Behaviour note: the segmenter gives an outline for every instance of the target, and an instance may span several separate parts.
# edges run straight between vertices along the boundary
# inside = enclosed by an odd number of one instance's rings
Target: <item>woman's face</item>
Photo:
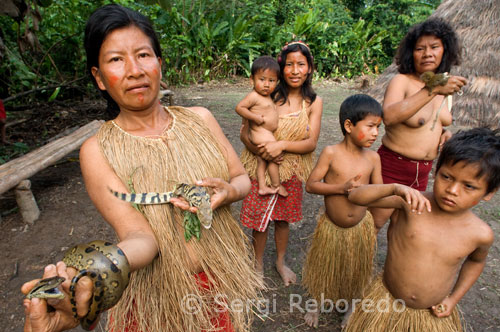
[[[297,88],[301,87],[306,80],[311,70],[308,64],[307,59],[300,51],[287,53],[285,65],[283,71],[283,77],[285,81],[290,88]]]
[[[415,69],[417,74],[419,75],[427,71],[435,72],[441,63],[444,52],[444,47],[441,39],[433,35],[422,35],[417,41],[414,48],[413,53],[413,57]]]
[[[155,55],[150,39],[138,28],[134,26],[114,30],[108,35],[101,46],[99,57],[99,68],[93,67],[92,72],[100,89],[106,90],[109,94],[122,109],[137,111],[146,109],[158,103],[158,95],[160,86],[161,72],[161,59]]]

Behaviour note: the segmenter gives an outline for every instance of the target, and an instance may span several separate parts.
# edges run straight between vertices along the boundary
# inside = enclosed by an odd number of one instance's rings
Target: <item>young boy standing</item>
[[[358,305],[348,323],[346,331],[425,331],[463,331],[456,305],[478,278],[484,267],[486,258],[494,236],[491,228],[474,214],[470,209],[482,200],[490,200],[500,185],[500,131],[483,128],[476,128],[458,133],[445,143],[437,163],[433,192],[421,193],[404,185],[394,184],[364,186],[351,191],[349,199],[356,204],[378,207],[395,208],[388,231],[388,251],[383,276],[372,282],[363,300],[376,304],[380,298],[390,298],[389,310],[365,310]],[[405,307],[393,306],[395,299],[403,300]]]
[[[236,107],[236,112],[250,123],[249,138],[254,145],[258,145],[264,143],[276,140],[273,133],[278,127],[279,116],[275,105],[270,95],[277,86],[280,69],[279,65],[276,60],[269,56],[261,56],[254,61],[251,68],[251,78],[254,88]],[[277,193],[283,196],[288,196],[286,189],[280,183],[278,164],[271,161],[267,162],[261,156],[257,156],[257,172],[256,172],[259,189],[258,193],[261,195],[276,194]],[[269,174],[271,187],[266,184],[266,168]]]
[[[310,193],[324,195],[325,212],[319,219],[303,270],[303,284],[309,293],[319,303],[323,299],[350,301],[360,295],[362,290],[370,282],[372,271],[372,264],[376,240],[373,218],[367,208],[352,203],[346,198],[351,190],[363,184],[382,183],[380,156],[374,151],[367,149],[375,142],[382,119],[382,109],[380,104],[368,95],[359,94],[348,97],[341,105],[339,117],[344,140],[338,144],[325,147],[306,184],[306,190]],[[307,312],[304,318],[307,325],[318,327],[319,310]]]

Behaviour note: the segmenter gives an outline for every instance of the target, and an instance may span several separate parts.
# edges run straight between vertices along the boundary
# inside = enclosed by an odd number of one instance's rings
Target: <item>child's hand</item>
[[[258,115],[255,120],[254,122],[258,125],[260,125],[264,124],[265,120],[263,115]]]
[[[344,192],[346,195],[350,193],[352,190],[361,186],[361,183],[357,182],[360,180],[361,176],[361,174],[359,174],[357,175],[346,182],[345,181],[344,188]]]
[[[428,199],[424,196],[417,190],[401,184],[394,184],[394,194],[403,198],[410,206],[412,212],[416,212],[420,214],[424,211],[425,207],[429,213],[431,210],[431,205]]]
[[[451,315],[455,307],[456,303],[448,297],[447,297],[441,301],[442,302],[437,305],[435,305],[431,307],[432,312],[437,318],[447,317]]]

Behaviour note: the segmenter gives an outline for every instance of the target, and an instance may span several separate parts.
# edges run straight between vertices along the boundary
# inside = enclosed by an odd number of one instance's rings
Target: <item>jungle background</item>
[[[390,64],[398,44],[410,26],[426,18],[440,4],[439,0],[202,0],[161,1],[149,0],[135,1],[119,0],[114,2],[138,10],[151,19],[159,35],[163,52],[163,77],[168,86],[176,86],[207,82],[218,79],[237,76],[248,76],[252,60],[261,55],[277,55],[285,42],[299,39],[308,43],[315,57],[317,79],[346,79],[377,74]],[[89,80],[85,68],[85,58],[82,40],[86,20],[95,9],[112,1],[66,0],[2,0],[0,5],[0,97],[6,105],[9,122],[21,121],[28,105],[39,102],[48,102],[54,105],[77,98],[96,98],[97,94]],[[44,135],[33,140],[25,137],[11,137],[12,145],[0,146],[0,164],[22,154],[51,138],[52,131],[47,127]]]

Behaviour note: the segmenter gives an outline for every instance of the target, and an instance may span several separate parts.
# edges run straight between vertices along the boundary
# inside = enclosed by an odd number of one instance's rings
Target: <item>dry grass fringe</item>
[[[307,129],[309,121],[304,103],[302,109],[298,112],[280,117],[278,128],[274,134],[276,140],[299,141],[308,138],[309,134]],[[295,174],[300,181],[305,182],[312,170],[314,164],[313,153],[303,154],[285,153],[283,161],[279,166],[280,182],[286,182],[294,176]],[[241,156],[241,160],[250,177],[256,179],[257,160],[256,156],[244,147]],[[269,186],[272,183],[266,170],[266,182]]]
[[[373,260],[376,246],[376,237],[372,215],[368,210],[365,216],[356,226],[349,228],[343,228],[336,226],[324,213],[319,219],[303,269],[303,278],[302,283],[312,297],[319,301],[323,293],[325,299],[337,300],[342,299],[349,301],[360,297],[364,288],[370,282],[372,275]]]
[[[350,318],[344,332],[421,332],[427,331],[438,332],[461,332],[466,329],[461,325],[461,313],[456,306],[451,316],[444,318],[438,318],[432,314],[429,309],[413,309],[407,307],[400,313],[401,303],[394,305],[397,311],[391,310],[395,300],[383,284],[381,275],[370,284],[370,286],[366,289],[367,293],[364,299],[370,299],[376,303],[380,300],[389,299],[387,312],[383,309],[370,312],[361,309],[361,304],[357,305],[354,312]]]
[[[254,269],[252,251],[247,238],[232,215],[229,206],[220,207],[214,213],[214,220],[210,230],[203,229],[200,242],[194,239],[187,243],[184,239],[183,216],[181,211],[169,204],[141,206],[141,211],[149,222],[160,246],[158,257],[148,266],[132,273],[130,283],[121,300],[112,310],[113,321],[108,328],[113,331],[121,331],[135,319],[138,331],[216,331],[210,319],[218,315],[214,311],[214,295],[224,295],[228,304],[235,300],[251,303],[259,296],[259,289],[263,289],[263,282]],[[213,177],[230,180],[226,160],[226,153],[198,115],[183,107],[171,107],[167,110],[176,118],[171,128],[160,138],[147,138],[130,135],[111,122],[104,124],[97,135],[102,150],[110,165],[125,184],[133,173],[133,186],[136,192],[163,192],[172,190],[174,185],[179,182],[192,183],[199,179]],[[197,257],[212,286],[209,290],[200,290],[192,271],[193,264],[190,260],[187,250]],[[249,331],[253,314],[249,311],[238,312],[229,308],[230,317],[236,332]],[[183,298],[191,293],[199,298],[199,310],[193,314],[182,311]]]

